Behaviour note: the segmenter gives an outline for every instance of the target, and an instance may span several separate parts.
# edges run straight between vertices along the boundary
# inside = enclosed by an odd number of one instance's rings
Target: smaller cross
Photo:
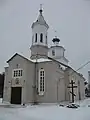
[[[57,32],[55,29],[55,36],[57,39],[57,34],[56,36]]]
[[[43,11],[42,8],[42,4],[40,4],[40,10],[39,11],[41,15]]]
[[[40,4],[40,10],[42,10],[42,4]]]

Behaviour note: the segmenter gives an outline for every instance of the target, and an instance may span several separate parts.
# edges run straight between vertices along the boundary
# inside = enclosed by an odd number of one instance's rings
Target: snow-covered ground
[[[0,120],[90,120],[90,107],[87,106],[90,104],[90,99],[88,99],[80,103],[81,105],[81,107],[77,109],[73,109],[64,107],[60,107],[59,105],[42,105],[32,106],[28,106],[23,108],[12,106],[14,107],[8,107],[8,106],[6,107],[5,105],[5,108],[1,102],[0,106],[1,104],[0,109]]]

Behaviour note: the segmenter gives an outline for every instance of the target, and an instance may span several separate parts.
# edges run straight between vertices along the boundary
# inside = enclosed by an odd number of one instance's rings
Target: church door
[[[22,88],[20,87],[12,87],[11,90],[11,104],[21,104],[21,100],[22,92]]]

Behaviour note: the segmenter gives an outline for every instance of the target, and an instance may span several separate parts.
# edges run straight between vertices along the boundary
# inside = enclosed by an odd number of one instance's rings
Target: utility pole
[[[74,88],[76,88],[78,87],[73,85],[76,83],[72,80],[70,81],[72,82],[68,83],[72,85],[67,87],[72,89],[71,90],[70,92],[72,96],[72,103],[74,103],[74,96],[76,96],[74,93]]]

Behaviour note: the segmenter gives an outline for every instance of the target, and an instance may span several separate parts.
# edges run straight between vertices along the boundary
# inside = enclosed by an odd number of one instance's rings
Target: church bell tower
[[[43,12],[42,7],[42,5],[40,5],[39,15],[37,19],[32,25],[31,28],[32,26],[32,44],[30,50],[31,48],[31,59],[35,59],[38,54],[38,57],[43,57],[48,56],[48,42],[47,38],[48,36],[48,32],[47,32],[49,27],[45,20],[44,19],[42,12]]]
[[[64,56],[65,50],[63,46],[60,46],[59,41],[60,43],[60,39],[58,38],[56,37],[58,36],[55,36],[52,41],[53,43],[53,44],[49,49],[49,51],[48,56],[66,65],[68,65],[68,61],[69,62],[67,58],[66,60],[65,54]]]

